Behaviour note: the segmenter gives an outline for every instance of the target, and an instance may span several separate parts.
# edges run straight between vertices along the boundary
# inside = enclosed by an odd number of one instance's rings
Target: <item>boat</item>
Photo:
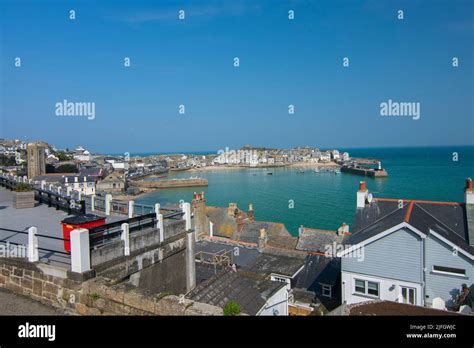
[[[314,171],[315,173],[319,173],[320,172],[319,168],[315,168]]]
[[[265,173],[268,175],[274,175],[272,174],[274,173],[270,172]]]
[[[339,174],[342,172],[338,169],[336,169],[335,171],[334,169],[334,174]]]

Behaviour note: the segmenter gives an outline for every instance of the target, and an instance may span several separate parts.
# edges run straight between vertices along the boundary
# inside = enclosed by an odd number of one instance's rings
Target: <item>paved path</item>
[[[3,289],[0,289],[0,315],[66,315],[62,311],[33,300],[13,293]]]

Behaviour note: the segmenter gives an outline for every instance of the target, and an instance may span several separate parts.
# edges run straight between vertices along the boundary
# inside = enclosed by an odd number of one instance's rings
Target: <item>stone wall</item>
[[[193,301],[180,296],[171,295],[167,293],[155,294],[134,287],[127,283],[123,283],[115,285],[108,280],[100,277],[84,284],[86,291],[89,295],[89,302],[79,305],[78,310],[78,314],[93,315],[107,314],[120,315],[223,315],[223,310],[218,307]]]
[[[67,312],[75,313],[75,304],[80,297],[81,283],[68,277],[67,271],[57,268],[37,263],[30,263],[27,259],[7,258],[0,258],[0,286],[17,294],[26,296],[45,304],[62,309]]]
[[[139,289],[128,283],[115,284],[113,280],[102,277],[97,277],[87,280],[83,280],[75,273],[69,272],[63,269],[38,263],[30,263],[26,259],[12,258],[0,258],[0,288],[5,288],[17,294],[29,297],[43,303],[63,310],[67,313],[83,315],[222,315],[222,308],[192,301],[180,296],[171,295],[167,293],[156,293],[145,290]]]

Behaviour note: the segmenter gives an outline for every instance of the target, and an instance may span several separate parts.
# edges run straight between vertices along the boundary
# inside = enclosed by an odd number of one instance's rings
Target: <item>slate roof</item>
[[[213,235],[228,238],[246,243],[251,243],[257,245],[260,237],[260,229],[265,229],[267,233],[267,245],[272,247],[290,249],[294,250],[299,239],[291,235],[287,230],[284,224],[275,222],[255,221],[248,220],[248,215],[243,211],[239,209],[239,213],[242,219],[242,228],[240,232],[237,231],[237,219],[233,216],[228,216],[228,208],[207,206],[206,213],[209,219],[214,225],[214,230]]]
[[[261,254],[256,258],[249,264],[243,268],[251,272],[267,276],[273,273],[278,274],[285,276],[292,277],[303,267],[305,262],[304,258],[292,257],[265,253]]]
[[[228,215],[228,209],[223,207],[218,207],[206,206],[206,213],[210,220],[214,225],[214,235],[220,236],[228,238],[233,238],[237,227],[236,219],[233,217]]]
[[[304,228],[301,234],[300,234],[296,248],[298,250],[314,252],[318,252],[325,253],[327,245],[333,245],[333,243],[340,244],[345,236],[338,236],[336,231],[314,229]]]
[[[235,245],[230,245],[222,243],[206,241],[197,241],[195,247],[196,254],[201,251],[211,253],[216,253],[222,250],[231,250],[233,262],[238,266],[245,266],[249,264],[255,260],[261,253],[255,248],[244,247]]]
[[[52,175],[43,175],[37,176],[33,179],[37,181],[41,181],[43,180],[47,182],[48,183],[65,183],[66,178],[68,179],[68,183],[73,183],[75,182],[75,178],[78,178],[78,182],[80,183],[87,182],[92,182],[96,179],[90,176],[79,174],[69,173],[59,174],[61,173],[56,173]],[[83,180],[86,179],[86,181]]]
[[[469,245],[468,224],[468,216],[465,203],[449,202],[437,202],[413,200],[408,200],[402,201],[402,207],[399,209],[399,200],[389,199],[377,199],[370,204],[366,204],[365,208],[357,208],[352,235],[345,241],[350,244],[357,244],[403,222],[406,222],[424,234],[430,234],[430,229],[437,233],[462,249],[474,255],[474,247]],[[472,210],[472,206],[467,209]]]
[[[307,255],[305,261],[303,270],[297,275],[294,287],[296,288],[303,289],[317,293],[319,293],[320,283],[335,286],[339,280],[341,269],[341,263],[340,258],[331,258],[320,255]]]
[[[189,293],[188,297],[193,300],[221,307],[222,308],[231,300],[237,302],[244,313],[251,315],[256,315],[264,306],[267,300],[280,289],[286,285],[283,283],[249,277],[244,273],[239,271],[235,272],[230,269],[226,269],[200,284]]]

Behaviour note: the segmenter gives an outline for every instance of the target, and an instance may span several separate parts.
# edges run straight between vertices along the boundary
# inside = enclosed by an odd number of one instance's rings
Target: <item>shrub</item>
[[[18,192],[28,192],[33,190],[33,189],[29,184],[23,183],[18,183],[15,187],[15,191]]]
[[[234,316],[240,314],[241,310],[239,304],[238,304],[234,301],[230,300],[224,307],[224,315],[227,316]]]

